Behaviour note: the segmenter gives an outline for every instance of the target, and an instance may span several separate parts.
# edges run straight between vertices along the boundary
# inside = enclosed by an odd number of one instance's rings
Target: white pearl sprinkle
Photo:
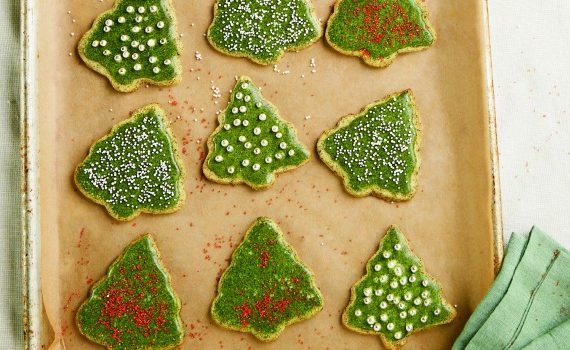
[[[241,113],[245,113],[247,111],[247,107],[245,106],[241,106],[240,105],[239,110]]]
[[[156,24],[157,28],[161,29],[164,28],[165,25],[163,21],[160,21]]]
[[[261,153],[261,149],[259,148],[255,148],[253,151],[253,152],[255,155],[259,155]]]
[[[102,40],[99,42],[100,46],[105,47],[107,45],[107,41],[106,40]]]
[[[135,10],[133,6],[129,6],[126,8],[126,12],[129,13],[133,13]]]
[[[103,31],[107,33],[110,32],[111,28],[107,26],[104,26]]]
[[[249,84],[244,82],[244,83],[241,84],[241,88],[243,89],[247,89],[249,86]]]
[[[109,56],[111,53],[112,52],[108,50],[104,50],[103,53],[104,56]]]
[[[392,331],[394,328],[394,324],[392,323],[388,323],[387,325],[387,329],[390,331]]]
[[[380,296],[385,292],[381,289],[376,289],[374,293],[376,296]]]
[[[395,244],[394,246],[394,250],[399,251],[401,250],[401,245],[399,244]]]
[[[295,155],[295,151],[292,149],[288,151],[288,155],[292,157],[293,156]]]
[[[252,146],[253,145],[249,142],[246,142],[244,145],[244,146],[246,149],[250,149]]]
[[[154,39],[150,39],[147,41],[147,45],[150,47],[154,47],[156,44],[156,40]]]
[[[268,145],[268,141],[264,139],[262,139],[260,143],[262,145],[260,146],[266,147]]]
[[[376,320],[374,316],[368,316],[366,321],[367,321],[368,324],[372,325],[376,323]]]
[[[171,60],[169,59],[164,60],[164,65],[170,65],[171,64]]]
[[[98,47],[99,45],[99,41],[95,40],[92,42],[92,47]]]
[[[436,316],[440,314],[441,312],[442,311],[438,308],[439,309],[434,310],[434,315],[436,315]]]
[[[221,146],[223,147],[227,147],[229,145],[229,141],[225,139],[221,141]]]
[[[121,55],[116,55],[115,54],[114,59],[116,62],[121,62],[122,60],[122,59]]]
[[[373,328],[375,332],[376,330],[377,332],[381,330],[381,324],[377,323],[376,323]]]
[[[244,142],[248,139],[244,136],[242,135],[241,134],[238,138],[239,141],[243,143]]]
[[[279,152],[275,154],[275,158],[279,160],[281,160],[283,158],[283,154],[280,152]]]
[[[124,42],[129,40],[131,38],[127,35],[123,34],[122,36],[121,34],[120,40]]]
[[[243,93],[239,92],[237,93],[236,93],[235,97],[237,98],[235,99],[241,100],[243,97]]]
[[[271,131],[275,133],[279,131],[279,129],[277,125],[273,125],[271,128]]]
[[[261,108],[262,107],[262,103],[261,102],[257,102],[256,105],[257,108]]]
[[[137,60],[139,57],[140,56],[136,53],[133,53],[131,56],[131,57],[133,60]]]
[[[124,58],[128,58],[130,55],[131,54],[127,51],[124,51],[122,55]]]
[[[150,12],[154,13],[158,11],[158,7],[154,5],[153,5],[149,7]]]
[[[368,287],[369,288],[365,288],[363,291],[363,294],[366,296],[370,296],[372,293],[372,288]]]
[[[247,94],[244,98],[245,103],[246,102],[249,102],[251,99],[252,98],[248,95]]]
[[[369,305],[371,302],[371,298],[369,297],[365,297],[363,300],[364,304]]]
[[[429,284],[430,283],[426,280],[424,280],[421,282],[422,286],[427,287]]]
[[[153,64],[157,62],[158,59],[156,58],[158,57],[152,56],[149,57],[149,62]]]
[[[409,332],[410,332],[414,329],[413,324],[406,324],[406,331]]]
[[[254,164],[252,167],[253,170],[256,171],[260,170],[260,165],[258,164]]]
[[[390,252],[386,251],[384,252],[383,253],[383,257],[387,259],[388,258],[390,258],[391,254]]]
[[[260,135],[261,133],[261,129],[259,127],[255,127],[253,131],[254,135]]]
[[[140,32],[140,27],[136,26],[133,26],[131,30],[133,33],[137,33]]]
[[[135,71],[140,71],[142,69],[142,65],[140,64],[135,64],[133,68],[134,68]]]
[[[418,269],[417,266],[413,265],[414,266],[411,266],[410,270],[412,273],[416,273]]]
[[[224,127],[225,130],[230,130],[231,129],[231,125],[229,124],[225,124]]]
[[[243,164],[241,165],[245,167],[249,166],[250,162],[248,159],[244,159],[241,164]]]
[[[119,74],[122,75],[126,74],[126,69],[124,68],[120,68],[118,71]]]
[[[261,121],[265,121],[267,117],[266,115],[262,113],[262,114],[259,115],[259,120]]]
[[[215,157],[215,161],[218,162],[222,162],[224,158],[222,157],[224,156],[218,155],[216,156]]]
[[[401,332],[397,332],[394,334],[394,338],[398,340],[402,338],[402,334]]]
[[[145,8],[143,6],[139,6],[141,7],[138,7],[138,12],[142,14],[143,13],[145,12]]]
[[[237,126],[241,125],[241,121],[240,119],[236,119],[233,121],[233,125],[236,126]]]
[[[105,21],[105,25],[108,26],[112,26],[114,24],[112,20],[110,19],[108,19]]]
[[[143,19],[143,17],[139,15],[138,14],[135,18],[135,20],[137,23],[141,23]]]
[[[362,311],[360,309],[356,309],[358,310],[355,310],[355,316],[360,317],[362,315]]]
[[[265,159],[265,163],[270,164],[272,162],[272,158],[270,157],[266,157]]]
[[[282,133],[278,132],[279,133],[276,133],[275,137],[278,139],[282,138],[283,134],[282,136]]]
[[[382,309],[386,309],[387,307],[387,303],[384,301],[383,300],[380,304],[380,308]]]
[[[426,316],[422,316],[420,320],[422,323],[426,323],[428,319],[428,317]]]
[[[229,166],[227,170],[229,174],[233,174],[235,172],[235,168],[233,166]]]
[[[279,145],[280,148],[284,150],[285,149],[287,148],[287,143],[283,142],[282,141]]]
[[[399,315],[401,319],[405,319],[407,316],[407,312],[405,311],[401,311]]]
[[[386,322],[388,319],[387,313],[386,315],[385,313],[380,316],[381,321]]]
[[[232,153],[234,149],[233,146],[230,145],[226,147],[227,152],[231,153],[231,151]]]
[[[124,24],[123,23],[127,22],[126,21],[125,17],[121,16],[117,19],[118,23]]]
[[[376,264],[374,267],[374,270],[378,272],[379,271],[381,270],[382,266],[380,264]]]
[[[163,38],[159,40],[159,43],[162,45],[164,45],[169,41],[165,38]]]

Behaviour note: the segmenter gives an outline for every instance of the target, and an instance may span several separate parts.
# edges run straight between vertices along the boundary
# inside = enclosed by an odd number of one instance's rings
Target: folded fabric
[[[537,228],[533,228],[528,238],[514,234],[509,243],[502,269],[488,294],[476,309],[460,336],[453,346],[453,350],[469,350],[502,349],[506,350],[525,349],[555,350],[570,349],[568,334],[570,327],[570,253]]]

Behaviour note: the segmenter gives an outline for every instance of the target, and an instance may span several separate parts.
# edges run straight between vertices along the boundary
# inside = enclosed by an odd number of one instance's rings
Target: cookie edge
[[[108,278],[110,278],[110,273],[112,269],[119,261],[123,259],[129,249],[137,243],[144,239],[148,240],[158,262],[157,267],[162,272],[166,279],[168,288],[171,290],[176,304],[176,322],[180,331],[180,336],[177,343],[167,347],[157,348],[152,348],[155,350],[168,350],[173,349],[180,345],[184,342],[185,330],[183,322],[180,314],[182,306],[181,301],[176,292],[172,284],[172,279],[170,273],[164,263],[159,249],[158,248],[154,239],[150,233],[146,233],[141,235],[124,248],[120,255],[108,266],[106,272],[89,290],[87,298],[78,307],[74,317],[75,323],[80,333],[81,334],[92,342],[105,347],[108,349],[113,349],[107,345],[104,345],[94,340],[91,336],[84,333],[79,318],[80,310],[92,299],[94,291]]]
[[[253,55],[242,53],[235,53],[217,45],[213,40],[210,33],[217,15],[219,0],[216,0],[213,6],[213,15],[211,23],[208,27],[206,37],[211,46],[217,51],[225,55],[237,58],[246,58],[259,65],[266,66],[272,64],[277,64],[287,52],[298,52],[309,47],[321,39],[324,33],[323,26],[320,22],[316,13],[312,0],[303,0],[307,5],[310,11],[309,15],[312,20],[312,23],[318,31],[317,35],[311,40],[305,44],[297,46],[293,46],[282,49],[277,57],[273,60],[267,60],[259,59]]]
[[[365,273],[358,281],[353,284],[350,290],[351,297],[347,305],[344,309],[342,315],[342,324],[348,329],[357,333],[369,335],[376,335],[380,337],[384,346],[391,350],[396,350],[404,346],[413,334],[447,324],[451,323],[457,315],[457,311],[447,300],[444,296],[444,290],[438,279],[437,279],[426,270],[423,259],[414,252],[409,242],[397,225],[390,225],[381,239],[378,245],[378,248],[368,260],[365,266]],[[373,269],[371,262],[372,258],[378,254],[387,236],[393,229],[396,232],[400,240],[406,244],[409,250],[419,261],[424,271],[424,274],[434,282],[440,291],[440,295],[442,302],[442,306],[446,308],[450,313],[449,317],[443,321],[421,329],[413,329],[406,338],[396,342],[391,342],[381,333],[379,334],[373,331],[365,331],[350,325],[348,321],[348,308],[356,299],[357,295],[356,290],[356,286],[363,282],[368,275]]]
[[[100,138],[93,142],[89,149],[88,155],[83,159],[75,169],[73,177],[75,185],[83,195],[92,201],[100,205],[104,206],[109,215],[119,221],[131,221],[143,213],[150,214],[170,214],[176,212],[184,205],[186,198],[186,194],[184,190],[184,183],[186,176],[182,158],[179,154],[178,144],[170,127],[165,112],[158,103],[152,103],[135,110],[130,117],[113,126],[109,132]],[[134,211],[133,214],[127,217],[116,215],[111,206],[106,202],[93,196],[82,187],[77,180],[79,169],[83,166],[85,162],[93,153],[95,145],[107,139],[115,133],[118,128],[133,121],[141,114],[148,112],[154,109],[162,122],[174,155],[174,160],[180,172],[180,176],[177,182],[179,194],[179,198],[176,204],[170,208],[164,209],[151,209],[139,208]]]
[[[437,34],[429,19],[430,15],[430,12],[426,4],[417,0],[413,2],[419,7],[422,12],[422,19],[423,19],[427,29],[431,34],[433,38],[432,42],[428,45],[415,47],[406,47],[398,50],[389,56],[381,60],[376,60],[366,56],[361,53],[360,50],[349,51],[342,48],[335,43],[329,36],[329,28],[338,15],[338,8],[343,0],[336,0],[332,14],[327,21],[325,33],[325,39],[330,46],[337,51],[345,55],[357,57],[361,59],[365,63],[370,66],[377,68],[386,68],[394,62],[398,55],[426,50],[431,47],[434,46],[437,40]]]
[[[102,18],[108,14],[116,11],[123,0],[116,0],[112,8],[102,13],[96,17],[88,31],[84,33],[78,44],[77,49],[79,55],[83,62],[92,70],[106,77],[116,91],[127,93],[132,92],[140,88],[142,85],[147,84],[162,87],[172,86],[181,82],[183,71],[181,61],[181,56],[183,52],[183,45],[177,34],[177,21],[176,14],[172,0],[158,0],[164,2],[167,9],[171,14],[172,21],[171,28],[177,50],[177,54],[172,64],[175,68],[175,78],[165,81],[157,81],[150,78],[140,78],[133,80],[133,82],[127,85],[118,83],[106,67],[101,64],[86,57],[83,51],[88,44],[89,38],[93,33],[94,29],[102,20]]]
[[[381,100],[376,101],[369,104],[364,107],[356,114],[350,114],[341,118],[338,122],[336,126],[323,132],[317,142],[317,152],[321,160],[336,174],[342,178],[343,185],[346,191],[353,196],[361,198],[371,195],[387,201],[402,202],[412,199],[417,192],[419,171],[421,167],[421,162],[420,147],[422,136],[420,118],[416,102],[411,89],[405,90],[391,94]],[[397,194],[382,188],[375,184],[360,191],[355,191],[350,185],[350,175],[343,170],[326,151],[324,144],[328,137],[349,124],[355,119],[363,116],[370,109],[375,106],[389,102],[391,98],[398,97],[406,92],[410,98],[413,112],[412,123],[416,131],[416,135],[414,143],[414,152],[416,156],[416,163],[411,177],[410,190],[409,194]]]
[[[298,131],[294,125],[283,117],[276,106],[270,101],[264,97],[260,89],[255,85],[250,77],[243,75],[238,78],[232,92],[237,86],[243,82],[248,82],[254,85],[259,92],[259,94],[270,108],[274,111],[278,118],[283,122],[292,130],[293,135],[297,140],[297,144],[303,149],[306,156],[305,160],[299,164],[283,167],[276,170],[271,174],[271,181],[266,184],[258,185],[242,178],[230,179],[221,178],[208,168],[208,163],[213,153],[212,152],[215,148],[213,137],[223,129],[223,118],[229,110],[232,97],[230,93],[230,98],[226,107],[218,116],[218,125],[214,131],[212,131],[207,140],[207,148],[208,152],[206,157],[202,166],[203,173],[209,180],[222,185],[237,185],[244,184],[255,190],[264,190],[270,188],[275,182],[279,174],[296,169],[306,164],[311,158],[311,154],[306,146],[300,140]]]
[[[304,263],[293,246],[287,242],[280,227],[270,218],[262,216],[257,218],[248,228],[242,240],[232,253],[230,263],[225,269],[218,282],[216,289],[216,295],[209,309],[211,318],[221,327],[227,329],[244,333],[251,333],[257,339],[264,342],[270,342],[275,340],[279,337],[286,327],[295,323],[307,320],[319,313],[324,308],[324,299],[322,293],[317,285],[316,276],[309,266]],[[234,327],[224,324],[222,320],[218,319],[214,312],[214,307],[221,295],[221,288],[222,282],[227,272],[234,265],[236,252],[240,249],[249,236],[254,227],[263,223],[268,223],[277,233],[278,239],[280,243],[290,248],[292,258],[304,268],[310,277],[311,285],[316,292],[320,302],[320,306],[315,308],[309,312],[295,317],[280,325],[277,331],[273,333],[270,337],[265,337],[260,333],[249,327]]]

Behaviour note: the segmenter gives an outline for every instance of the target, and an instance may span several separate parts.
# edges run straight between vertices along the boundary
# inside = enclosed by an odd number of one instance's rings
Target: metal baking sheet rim
[[[36,89],[37,65],[36,0],[20,0],[20,27],[21,63],[20,120],[21,154],[22,236],[23,297],[24,313],[23,320],[25,349],[40,349],[42,344],[43,310],[41,287],[41,249],[40,214],[38,149],[39,133],[37,114],[37,93]],[[496,125],[495,102],[491,55],[488,0],[484,0],[482,6],[484,34],[486,73],[486,91],[488,107],[492,184],[492,213],[494,240],[494,261],[495,271],[498,272],[503,258],[504,249],[499,172],[499,160]]]

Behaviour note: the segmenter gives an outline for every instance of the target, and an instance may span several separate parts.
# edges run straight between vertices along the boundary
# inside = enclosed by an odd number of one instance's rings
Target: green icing
[[[276,339],[286,325],[308,318],[322,309],[323,303],[322,297],[308,268],[301,262],[292,248],[287,244],[278,226],[268,218],[258,218],[247,232],[243,241],[233,253],[231,263],[220,279],[217,296],[212,304],[211,313],[216,322],[227,328],[244,332],[250,332],[259,339],[267,341]]]
[[[104,205],[112,216],[120,220],[130,220],[141,212],[158,213],[167,213],[176,210],[184,200],[184,193],[182,188],[183,172],[178,157],[175,142],[167,126],[163,110],[157,105],[149,105],[135,112],[131,118],[115,126],[111,132],[93,145],[88,156],[78,167],[75,174],[76,185],[84,194],[98,203]]]
[[[414,51],[430,46],[435,41],[435,35],[427,19],[427,11],[424,6],[415,0],[339,0],[327,27],[326,35],[329,42],[338,50],[345,53],[362,56],[368,63],[379,66],[384,66],[390,63],[399,52]]]
[[[320,25],[309,0],[217,0],[214,9],[214,19],[208,31],[208,37],[211,43],[216,49],[232,56],[247,57],[256,62],[262,64],[276,63],[287,50],[298,50],[309,45],[318,39],[321,35]]]
[[[347,327],[358,332],[379,335],[385,343],[402,345],[412,333],[439,325],[451,322],[456,313],[452,306],[443,298],[441,288],[438,283],[425,272],[421,260],[411,251],[405,238],[398,228],[391,226],[380,243],[379,250],[367,263],[365,276],[353,286],[351,300],[343,315],[343,321]]]
[[[417,125],[417,114],[410,90],[390,96],[386,99],[369,105],[359,114],[347,117],[341,120],[338,127],[323,134],[318,143],[319,154],[325,163],[343,177],[345,185],[350,193],[360,196],[373,193],[382,197],[397,200],[409,199],[415,193],[415,176],[419,167],[419,158],[417,154],[419,140]]]
[[[265,100],[249,78],[241,76],[232,92],[231,99],[227,108],[219,117],[220,125],[210,137],[208,143],[209,153],[204,164],[204,172],[207,177],[217,182],[226,183],[244,183],[256,189],[268,187],[274,182],[276,173],[291,169],[302,164],[308,160],[309,154],[305,147],[298,141],[294,127],[280,118],[275,107]]]
[[[129,245],[121,256],[110,266],[106,277],[94,286],[89,297],[78,310],[76,318],[79,329],[89,339],[110,349],[122,350],[172,349],[181,343],[184,335],[182,323],[179,316],[180,304],[170,284],[170,276],[161,264],[159,254],[153,240],[150,235],[146,235]]]
[[[94,69],[107,76],[118,90],[125,91],[130,91],[137,87],[141,80],[160,85],[166,85],[180,78],[181,70],[178,56],[181,50],[177,38],[175,17],[170,0],[117,0],[114,8],[102,14],[94,23],[93,27],[85,34],[80,43],[79,50],[81,57]]]

